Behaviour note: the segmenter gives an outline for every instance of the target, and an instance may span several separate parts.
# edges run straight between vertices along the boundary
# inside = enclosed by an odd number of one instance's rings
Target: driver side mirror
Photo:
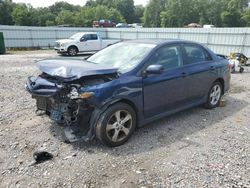
[[[151,65],[147,67],[145,71],[146,74],[160,74],[164,71],[164,67],[161,65]]]
[[[81,42],[87,41],[87,39],[83,37],[80,39],[80,43]]]

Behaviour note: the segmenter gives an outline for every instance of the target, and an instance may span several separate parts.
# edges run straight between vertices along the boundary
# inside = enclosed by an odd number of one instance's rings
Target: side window
[[[91,34],[91,40],[97,40],[98,38],[96,34]]]
[[[85,34],[85,35],[82,36],[84,37],[80,38],[86,40],[84,41],[91,40],[91,35],[89,34]]]
[[[193,64],[202,62],[206,61],[211,60],[211,58],[207,52],[202,48],[200,46],[192,45],[184,45],[184,49],[186,54],[186,59],[184,61],[184,65]]]
[[[148,65],[153,65],[151,64],[158,65],[162,65],[164,68],[164,70],[173,69],[181,66],[182,64],[182,59],[181,50],[179,46],[164,46],[156,51],[154,55],[150,58]]]
[[[98,38],[96,34],[86,34],[81,38],[84,39],[85,41],[92,40],[97,40]]]

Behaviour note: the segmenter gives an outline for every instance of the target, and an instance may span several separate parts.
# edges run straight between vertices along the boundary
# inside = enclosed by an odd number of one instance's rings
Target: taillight
[[[231,73],[232,65],[233,64],[228,63],[228,68]]]

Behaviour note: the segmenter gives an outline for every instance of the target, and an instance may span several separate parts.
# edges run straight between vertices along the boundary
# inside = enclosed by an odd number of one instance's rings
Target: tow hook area
[[[95,129],[97,122],[99,119],[102,113],[106,108],[102,109],[96,108],[94,109],[91,115],[90,122],[89,120],[88,125],[87,124],[79,126],[79,124],[75,124],[70,126],[68,126],[64,129],[64,133],[67,140],[65,141],[71,143],[82,141],[84,141],[86,142],[94,139],[95,135]],[[82,130],[85,126],[88,126],[88,129],[87,133]]]

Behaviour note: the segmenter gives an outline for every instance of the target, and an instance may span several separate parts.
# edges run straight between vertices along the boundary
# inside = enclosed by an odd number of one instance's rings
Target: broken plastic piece
[[[51,153],[44,151],[36,151],[35,153],[34,151],[33,157],[35,160],[35,162],[36,164],[44,162],[48,160],[50,160],[54,157],[53,156]]]

